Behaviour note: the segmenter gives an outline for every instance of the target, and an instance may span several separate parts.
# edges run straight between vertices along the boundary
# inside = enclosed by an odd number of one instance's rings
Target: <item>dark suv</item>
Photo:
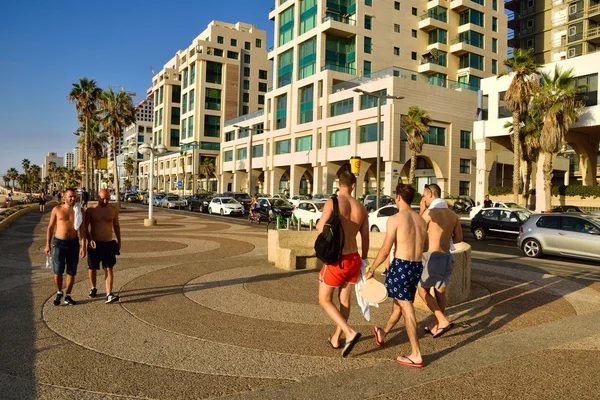
[[[251,197],[246,193],[241,192],[239,193],[231,192],[227,192],[223,194],[223,197],[232,197],[236,200],[241,204],[243,205],[246,212],[250,209],[250,205],[252,201]]]
[[[522,224],[527,221],[531,214],[528,210],[522,209],[492,208],[487,208],[482,210],[471,220],[470,229],[475,239],[479,241],[484,239],[488,236],[499,237],[517,238],[519,234],[519,230]]]
[[[274,217],[279,216],[285,220],[287,218],[291,218],[294,207],[289,201],[283,199],[275,198],[263,198],[259,200],[259,207],[255,210],[261,214],[261,219],[265,220],[269,220]]]
[[[193,211],[197,210],[203,213],[208,213],[208,205],[213,198],[206,194],[197,194],[187,198],[187,207],[189,211]]]

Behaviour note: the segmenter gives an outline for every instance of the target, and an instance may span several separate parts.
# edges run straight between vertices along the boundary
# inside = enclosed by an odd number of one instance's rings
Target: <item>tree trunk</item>
[[[113,165],[113,170],[114,184],[115,194],[117,205],[117,209],[120,210],[121,208],[120,198],[120,194],[118,182],[119,182],[118,173],[117,163],[116,150],[116,140],[113,136],[111,143],[111,145],[113,153],[114,160]]]
[[[513,144],[514,161],[513,176],[513,186],[514,202],[518,204],[519,202],[520,174],[520,168],[521,158],[520,153],[521,149],[520,140],[520,116],[518,112],[513,112],[513,136],[512,140]]]
[[[415,173],[416,169],[417,157],[417,153],[413,150],[411,150],[411,161],[409,173],[409,181],[408,183],[414,187]]]
[[[543,166],[544,184],[544,194],[546,202],[546,209],[551,211],[552,207],[551,205],[552,193],[552,182],[553,172],[552,174],[553,166],[553,159],[554,155],[546,152]]]
[[[523,195],[525,203],[525,207],[528,208],[528,202],[530,194],[529,193],[529,188],[531,180],[532,165],[532,161],[526,161],[525,168],[525,173],[523,189]]]
[[[87,189],[89,189],[89,183],[88,160],[89,145],[88,140],[88,119],[86,115],[85,119],[84,144],[84,155],[83,153],[84,161],[84,178],[82,179],[85,183],[86,190]]]

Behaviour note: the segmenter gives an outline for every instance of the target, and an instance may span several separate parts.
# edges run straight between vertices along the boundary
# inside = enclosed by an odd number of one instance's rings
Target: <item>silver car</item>
[[[567,213],[548,213],[546,214],[534,214],[521,226],[517,244],[527,257],[538,258],[545,254],[581,258],[600,261],[600,254],[598,250],[600,246],[600,217],[595,215]]]

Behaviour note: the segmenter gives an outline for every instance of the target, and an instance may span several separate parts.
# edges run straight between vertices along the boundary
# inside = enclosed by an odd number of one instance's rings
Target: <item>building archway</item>
[[[444,178],[443,174],[438,164],[429,157],[421,155],[417,156],[417,163],[415,173],[415,187],[417,192],[422,193],[426,184],[430,184],[437,183]],[[408,160],[404,165],[401,171],[402,180],[408,181],[411,165],[411,160]]]

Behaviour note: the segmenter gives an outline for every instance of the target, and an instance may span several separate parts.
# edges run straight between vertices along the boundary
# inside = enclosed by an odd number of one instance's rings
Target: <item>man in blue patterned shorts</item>
[[[409,185],[399,183],[396,188],[395,202],[400,211],[388,219],[386,226],[386,235],[383,245],[371,267],[365,276],[365,280],[372,278],[374,272],[383,262],[387,261],[391,248],[395,245],[395,257],[389,267],[385,283],[389,295],[393,300],[392,313],[384,329],[374,326],[373,331],[376,342],[379,346],[383,346],[386,335],[392,330],[403,314],[411,347],[411,353],[407,356],[400,356],[395,360],[402,365],[419,368],[423,367],[423,361],[420,350],[413,304],[417,287],[423,268],[422,257],[427,238],[427,229],[425,221],[415,212],[410,207],[415,195],[415,189]]]

